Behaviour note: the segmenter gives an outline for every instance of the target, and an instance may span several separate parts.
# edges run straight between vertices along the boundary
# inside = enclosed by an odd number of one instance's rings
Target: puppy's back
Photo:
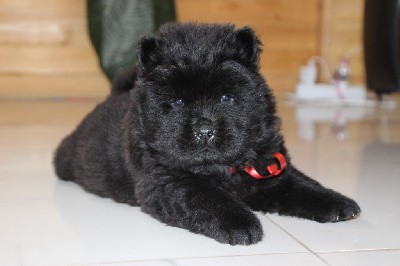
[[[132,90],[134,88],[136,80],[137,80],[137,67],[135,66],[127,69],[121,72],[117,75],[113,81],[112,87],[111,90],[111,95],[118,95],[125,92]]]

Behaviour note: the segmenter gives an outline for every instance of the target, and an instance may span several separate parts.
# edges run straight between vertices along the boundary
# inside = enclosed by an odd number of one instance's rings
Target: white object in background
[[[309,84],[299,83],[296,87],[296,99],[301,100],[340,100],[337,94],[337,90],[333,84]],[[364,86],[346,86],[348,87],[343,86],[341,89],[341,93],[344,99],[355,99],[362,100],[366,98],[366,91]]]
[[[347,56],[342,58],[338,67],[333,77],[329,77],[329,71],[326,62],[323,58],[316,56],[309,59],[306,65],[301,67],[299,73],[299,82],[296,87],[295,99],[299,100],[308,101],[310,100],[315,101],[320,101],[345,102],[350,103],[353,101],[357,102],[366,100],[366,90],[364,86],[348,86],[348,80],[350,72],[349,65],[349,60]],[[317,77],[317,69],[316,65],[317,61],[319,62],[325,71],[325,79],[331,83],[325,84],[321,83],[321,84],[316,83]]]
[[[311,84],[315,84],[315,83],[317,79],[317,70],[316,66],[315,61],[309,60],[307,64],[307,65],[301,67],[300,70],[299,77],[300,75],[300,83],[302,84],[306,84],[310,85]]]

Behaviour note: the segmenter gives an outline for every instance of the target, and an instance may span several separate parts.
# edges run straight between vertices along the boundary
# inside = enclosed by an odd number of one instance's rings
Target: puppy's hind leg
[[[71,135],[69,135],[63,140],[57,148],[53,159],[53,165],[54,163],[56,173],[59,178],[66,181],[72,181],[74,180],[73,171],[73,162],[75,155],[75,147],[74,142]]]

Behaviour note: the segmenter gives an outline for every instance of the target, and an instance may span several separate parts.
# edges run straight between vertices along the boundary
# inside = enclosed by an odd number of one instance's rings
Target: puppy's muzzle
[[[212,142],[215,138],[215,129],[210,128],[206,127],[201,127],[201,128],[195,131],[194,134],[196,141],[198,141],[200,143],[207,143]]]

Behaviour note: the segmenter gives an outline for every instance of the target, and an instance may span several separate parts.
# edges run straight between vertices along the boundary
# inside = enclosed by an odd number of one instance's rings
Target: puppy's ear
[[[235,38],[236,47],[238,48],[237,52],[238,52],[239,59],[250,66],[255,67],[253,68],[258,69],[259,57],[261,50],[261,43],[259,39],[255,34],[253,30],[249,27],[244,27],[234,32],[236,33]]]
[[[158,64],[161,58],[159,48],[160,50],[161,41],[155,37],[144,37],[139,43],[138,57],[140,65],[143,71],[144,70],[149,70],[153,68],[154,66]]]

